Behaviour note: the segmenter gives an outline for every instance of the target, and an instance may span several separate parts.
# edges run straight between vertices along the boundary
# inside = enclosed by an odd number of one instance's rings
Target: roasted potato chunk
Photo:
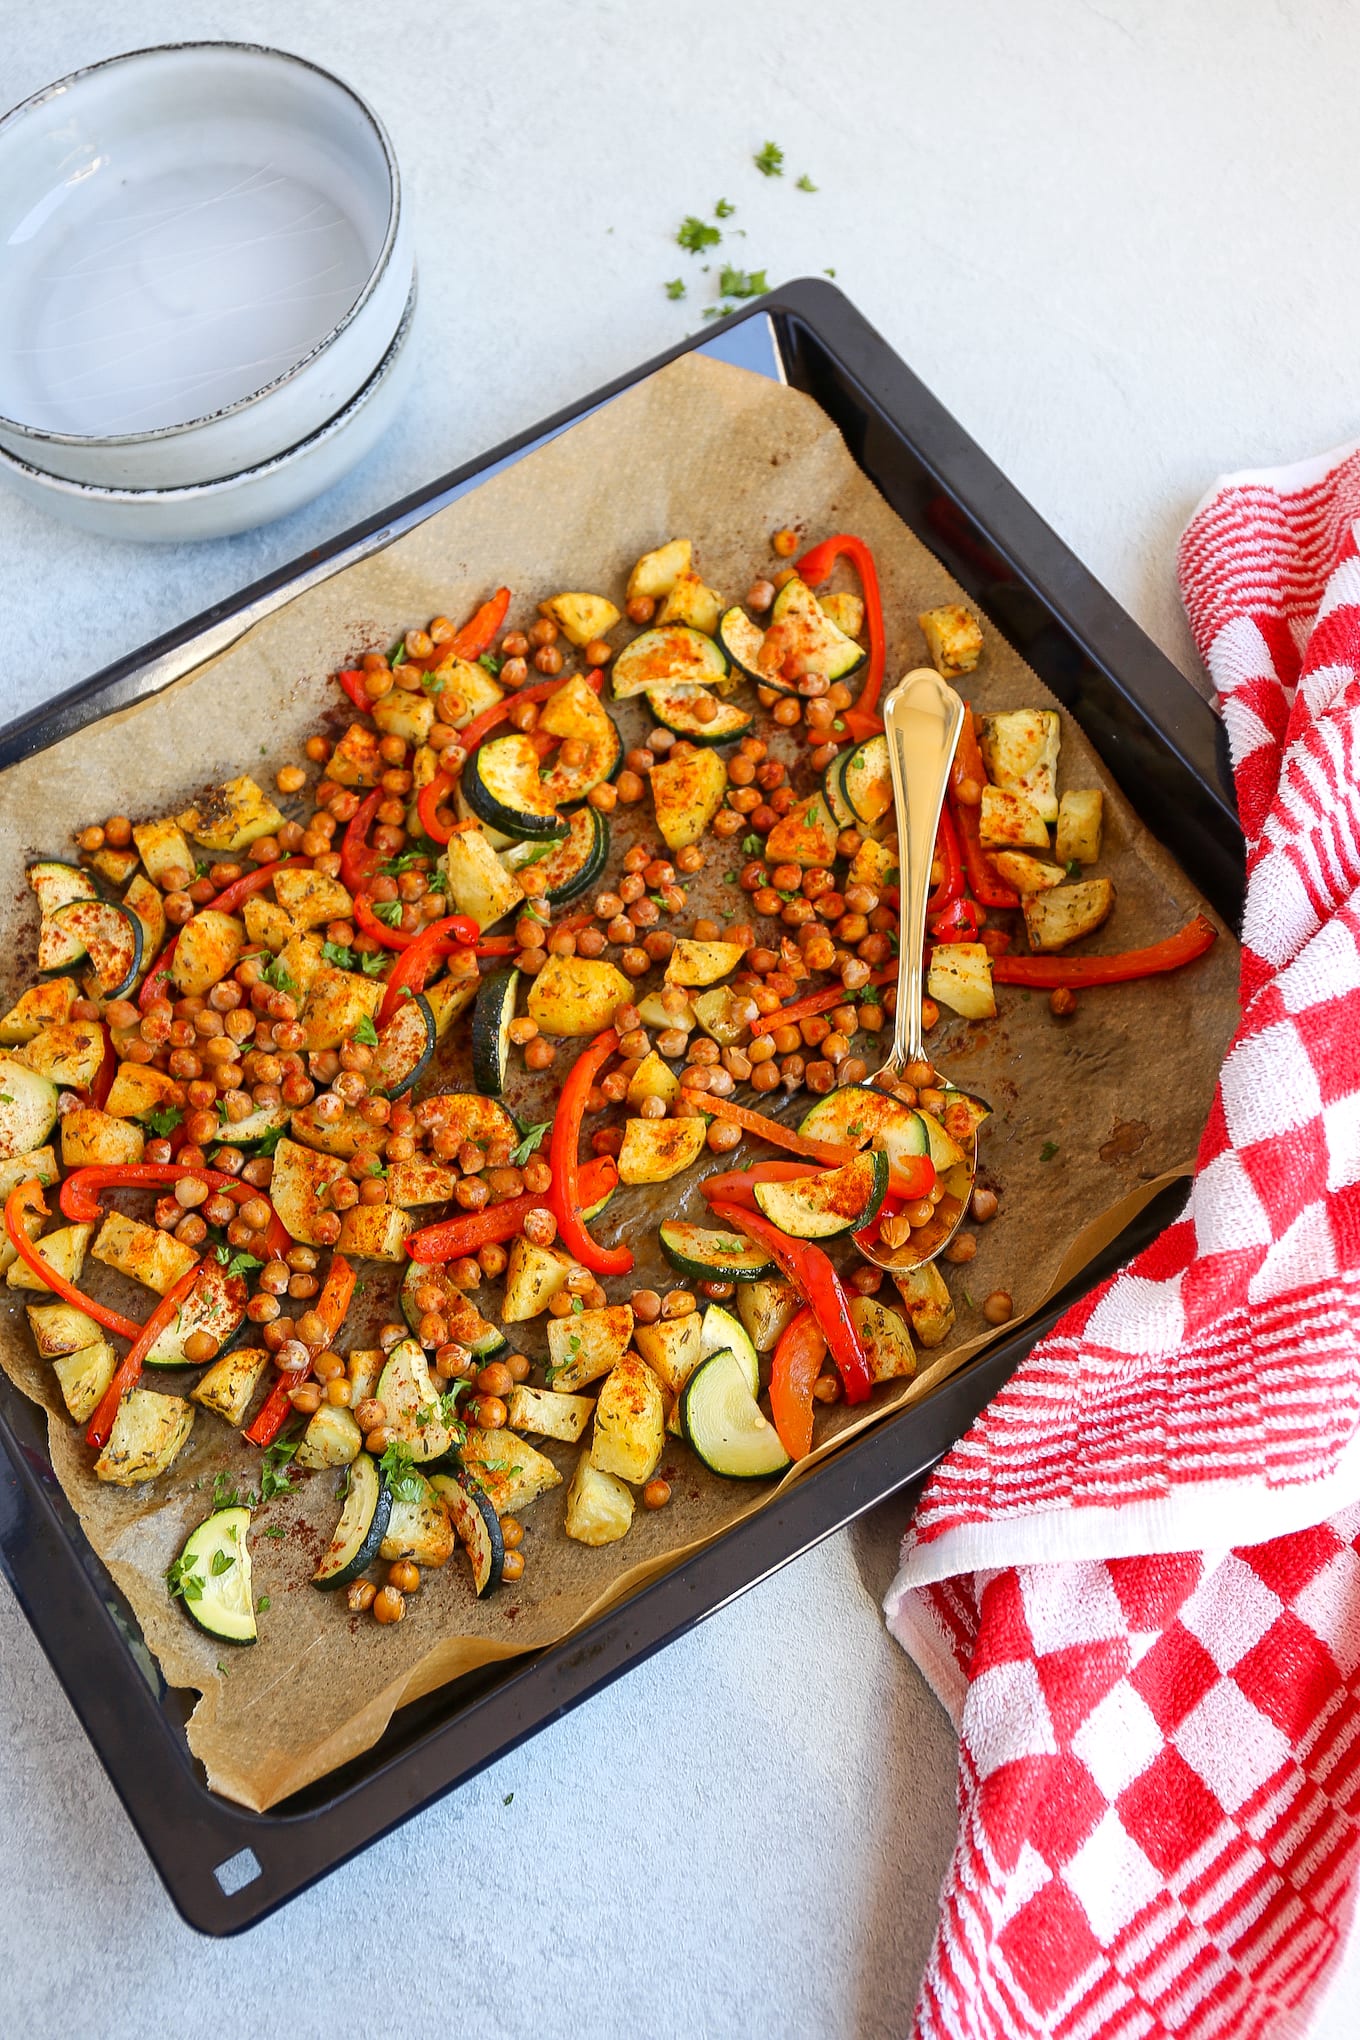
[[[1031,897],[1024,904],[1025,925],[1031,948],[1037,952],[1049,952],[1062,949],[1099,928],[1108,917],[1115,903],[1115,889],[1109,878],[1099,878],[1059,887]]]
[[[633,1310],[626,1304],[581,1311],[549,1322],[547,1333],[551,1363],[549,1377],[553,1391],[569,1394],[608,1373],[618,1364],[628,1346],[634,1327]]]
[[[687,625],[712,636],[716,635],[724,605],[721,597],[694,572],[686,571],[677,576],[655,620],[657,627],[673,624]]]
[[[1048,829],[1039,810],[1026,795],[989,785],[983,787],[979,818],[980,840],[985,848],[1033,848],[1047,852],[1049,848]]]
[[[528,999],[528,1013],[546,1035],[573,1037],[593,1036],[610,1025],[617,1010],[631,999],[631,983],[613,964],[604,960],[552,955],[533,979]]]
[[[1047,824],[1056,821],[1059,811],[1056,789],[1056,776],[1061,737],[1060,719],[1056,711],[1024,709],[983,716],[979,731],[979,743],[989,776],[1000,789],[1026,796]]]
[[[284,815],[251,778],[243,775],[217,789],[178,817],[179,825],[205,847],[217,851],[233,853],[240,852],[265,836],[272,836],[284,822]]]
[[[313,1246],[326,1244],[318,1235],[317,1226],[320,1216],[331,1211],[324,1194],[331,1181],[348,1173],[343,1158],[326,1155],[285,1138],[276,1145],[270,1195],[277,1215],[294,1240]],[[373,1208],[354,1206],[354,1211]]]
[[[195,1409],[186,1399],[134,1387],[119,1404],[109,1441],[94,1464],[95,1477],[108,1483],[131,1487],[155,1478],[169,1468],[188,1439],[194,1423]]]
[[[702,1119],[637,1119],[625,1121],[623,1145],[618,1158],[619,1181],[632,1185],[663,1182],[680,1173],[697,1160],[705,1145],[706,1127]]]
[[[929,1348],[941,1345],[954,1325],[956,1313],[950,1294],[935,1264],[929,1263],[901,1272],[894,1272],[893,1279],[901,1295],[912,1330],[921,1346]]]
[[[163,1296],[187,1273],[198,1257],[195,1250],[169,1233],[113,1210],[105,1216],[91,1251],[94,1259]]]
[[[540,614],[556,623],[573,646],[580,648],[595,640],[603,638],[620,620],[620,612],[614,604],[602,596],[578,592],[560,594],[539,604]]]
[[[930,657],[938,672],[947,679],[971,672],[977,667],[984,645],[982,631],[977,621],[962,604],[942,605],[918,615],[917,621],[925,638]]]
[[[606,1377],[597,1400],[591,1451],[592,1464],[597,1469],[637,1485],[649,1480],[660,1458],[665,1440],[665,1412],[660,1385],[651,1369],[638,1356],[625,1354]]]
[[[927,981],[928,997],[969,1019],[992,1018],[996,1011],[989,952],[981,943],[948,943],[936,945],[932,951]]]
[[[691,571],[692,543],[689,539],[676,539],[642,556],[631,570],[627,585],[627,598],[646,597],[658,602],[668,596],[680,575]]]
[[[603,1546],[622,1539],[630,1528],[634,1510],[633,1494],[623,1481],[592,1463],[591,1451],[588,1447],[581,1455],[567,1494],[564,1527],[567,1536],[589,1546]]]
[[[1063,868],[1023,852],[1015,851],[1003,851],[995,854],[993,860],[998,875],[1018,893],[1027,896],[1047,890],[1062,883],[1065,875]]]
[[[1074,862],[1085,865],[1096,862],[1100,856],[1103,822],[1103,793],[1098,789],[1066,791],[1059,802],[1056,835],[1056,854],[1064,865]]]

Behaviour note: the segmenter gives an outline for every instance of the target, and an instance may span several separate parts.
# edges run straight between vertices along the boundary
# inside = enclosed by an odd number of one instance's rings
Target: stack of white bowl
[[[416,293],[412,234],[395,156],[379,118],[353,89],[315,63],[261,46],[221,42],[172,45],[114,57],[45,88],[0,122],[0,480],[51,513],[100,535],[179,542],[234,533],[286,515],[327,488],[373,448],[404,394]]]

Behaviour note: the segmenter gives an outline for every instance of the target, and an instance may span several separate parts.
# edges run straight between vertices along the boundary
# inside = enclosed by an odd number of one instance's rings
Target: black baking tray
[[[955,1441],[1066,1305],[1166,1225],[1184,1193],[1168,1190],[1040,1318],[989,1350],[919,1404],[887,1419],[811,1472],[785,1496],[560,1645],[465,1677],[400,1711],[372,1750],[261,1816],[211,1794],[183,1733],[193,1696],[165,1686],[128,1606],[88,1544],[49,1466],[44,1414],[0,1376],[0,1564],[178,1910],[193,1927],[216,1936],[243,1930],[753,1585],[887,1497],[906,1492]],[[0,769],[155,689],[216,651],[294,593],[371,552],[679,355],[699,348],[776,376],[812,395],[839,428],[860,466],[1081,723],[1132,804],[1226,921],[1238,923],[1245,861],[1218,717],[837,289],[809,279],[776,290],[736,317],[665,354],[221,604],[0,731]]]

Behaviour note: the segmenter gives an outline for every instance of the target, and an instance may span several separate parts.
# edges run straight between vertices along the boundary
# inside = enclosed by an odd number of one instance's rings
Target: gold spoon
[[[942,803],[964,713],[963,702],[931,667],[909,671],[888,697],[882,709],[894,796],[899,856],[899,968],[893,1049],[873,1083],[890,1094],[894,1083],[949,1090],[954,1100],[971,1107],[972,1130],[954,1140],[965,1156],[937,1178],[942,1191],[932,1217],[899,1242],[856,1243],[864,1257],[889,1271],[902,1271],[933,1261],[948,1245],[967,1213],[977,1167],[977,1128],[991,1108],[951,1086],[934,1067],[924,1051],[922,1018],[923,958],[932,863]],[[902,1223],[886,1220],[891,1237]]]

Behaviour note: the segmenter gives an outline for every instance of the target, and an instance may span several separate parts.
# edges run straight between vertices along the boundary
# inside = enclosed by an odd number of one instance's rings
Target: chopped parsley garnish
[[[412,1450],[403,1442],[397,1439],[388,1446],[379,1463],[394,1499],[406,1502],[419,1501],[422,1490],[422,1477],[414,1470]]]
[[[286,1130],[286,1122],[281,1122],[266,1131],[255,1144],[254,1150],[257,1157],[272,1158]]]
[[[219,1471],[214,1478],[213,1493],[213,1507],[215,1511],[240,1506],[240,1499],[234,1478],[225,1471]]]
[[[262,1534],[272,1539],[278,1540],[287,1535],[285,1525],[274,1525],[265,1529]]]
[[[404,634],[390,649],[388,655],[388,663],[391,668],[395,669],[407,662],[407,654]]]
[[[195,1570],[195,1560],[180,1555],[171,1565],[166,1574],[167,1583],[171,1596],[193,1601],[202,1597],[204,1582]]]
[[[765,293],[769,288],[766,269],[748,272],[725,264],[720,275],[719,287],[723,296],[739,300],[748,299]]]
[[[247,1252],[242,1251],[232,1255],[228,1247],[224,1244],[215,1248],[215,1258],[225,1267],[228,1278],[246,1273],[263,1265],[261,1259]]]
[[[260,1488],[261,1501],[268,1501],[276,1495],[293,1492],[294,1484],[288,1470],[289,1463],[297,1452],[300,1440],[295,1439],[286,1442],[280,1441],[267,1448],[263,1455]]]
[[[271,1604],[270,1597],[266,1594],[261,1594],[257,1600],[257,1613],[267,1612],[270,1608]]]
[[[697,253],[708,247],[719,245],[722,237],[719,229],[708,224],[695,215],[685,217],[676,235],[677,243],[689,252]]]
[[[511,1166],[520,1167],[541,1147],[544,1136],[550,1129],[552,1121],[529,1123],[517,1119],[516,1124],[522,1138],[512,1151]]]
[[[184,1115],[180,1108],[168,1105],[159,1108],[148,1114],[146,1122],[156,1136],[164,1139],[182,1122]]]
[[[796,188],[802,191],[812,193],[819,189],[807,173],[803,173],[796,181]]]
[[[729,303],[725,303],[719,306],[712,306],[705,308],[702,315],[705,320],[728,316],[735,310],[735,306]]]
[[[512,1804],[514,1797],[513,1791],[504,1795],[503,1802],[504,1807]]]
[[[1041,1148],[1039,1156],[1040,1161],[1046,1163],[1052,1160],[1059,1152],[1058,1144],[1051,1141],[1046,1141]]]
[[[749,857],[759,856],[765,848],[764,839],[752,831],[744,838],[741,846],[743,854]]]
[[[836,271],[834,267],[824,268],[823,274],[834,280],[836,276]]]
[[[726,873],[724,879],[724,883],[730,885],[738,884],[739,874],[734,870]]]
[[[753,158],[756,168],[766,177],[783,176],[784,151],[772,141],[766,141],[762,148]]]
[[[568,1349],[571,1354],[578,1354],[581,1348],[581,1341],[579,1335],[572,1335],[568,1341]]]
[[[483,652],[478,658],[476,663],[493,678],[498,677],[504,662],[493,654],[489,652]]]
[[[211,1562],[210,1571],[212,1576],[219,1577],[235,1565],[235,1555],[222,1549],[214,1552]]]
[[[976,1308],[974,1301],[966,1286],[961,1291],[964,1302],[969,1309]]]
[[[298,987],[284,965],[280,956],[275,956],[262,972],[262,980],[273,989],[294,997],[298,994]]]
[[[371,1016],[363,1013],[354,1029],[353,1038],[355,1042],[368,1046],[377,1046],[378,1035]]]
[[[321,953],[322,961],[334,968],[348,971],[356,969],[358,961],[355,951],[348,947],[328,941],[323,941]]]
[[[668,299],[675,301],[685,298],[686,292],[686,286],[683,278],[677,277],[666,282],[664,288]]]
[[[402,905],[399,899],[374,903],[372,909],[376,917],[390,927],[394,927],[401,921]]]
[[[1070,878],[1074,878],[1078,876],[1082,867],[1077,859],[1067,860],[1066,867],[1066,875]]]
[[[417,863],[426,859],[427,853],[420,849],[408,849],[392,859],[386,861],[379,866],[380,873],[391,876],[398,876],[411,870]]]
[[[441,695],[447,685],[447,676],[439,673],[423,672],[420,679],[420,685],[426,693],[435,696]]]
[[[736,210],[735,205],[724,198],[720,198],[716,203],[714,210],[715,217],[720,219],[730,217]]]
[[[573,1314],[582,1314],[584,1311],[584,1304],[582,1298],[578,1296],[573,1296],[571,1300],[571,1306]]]

